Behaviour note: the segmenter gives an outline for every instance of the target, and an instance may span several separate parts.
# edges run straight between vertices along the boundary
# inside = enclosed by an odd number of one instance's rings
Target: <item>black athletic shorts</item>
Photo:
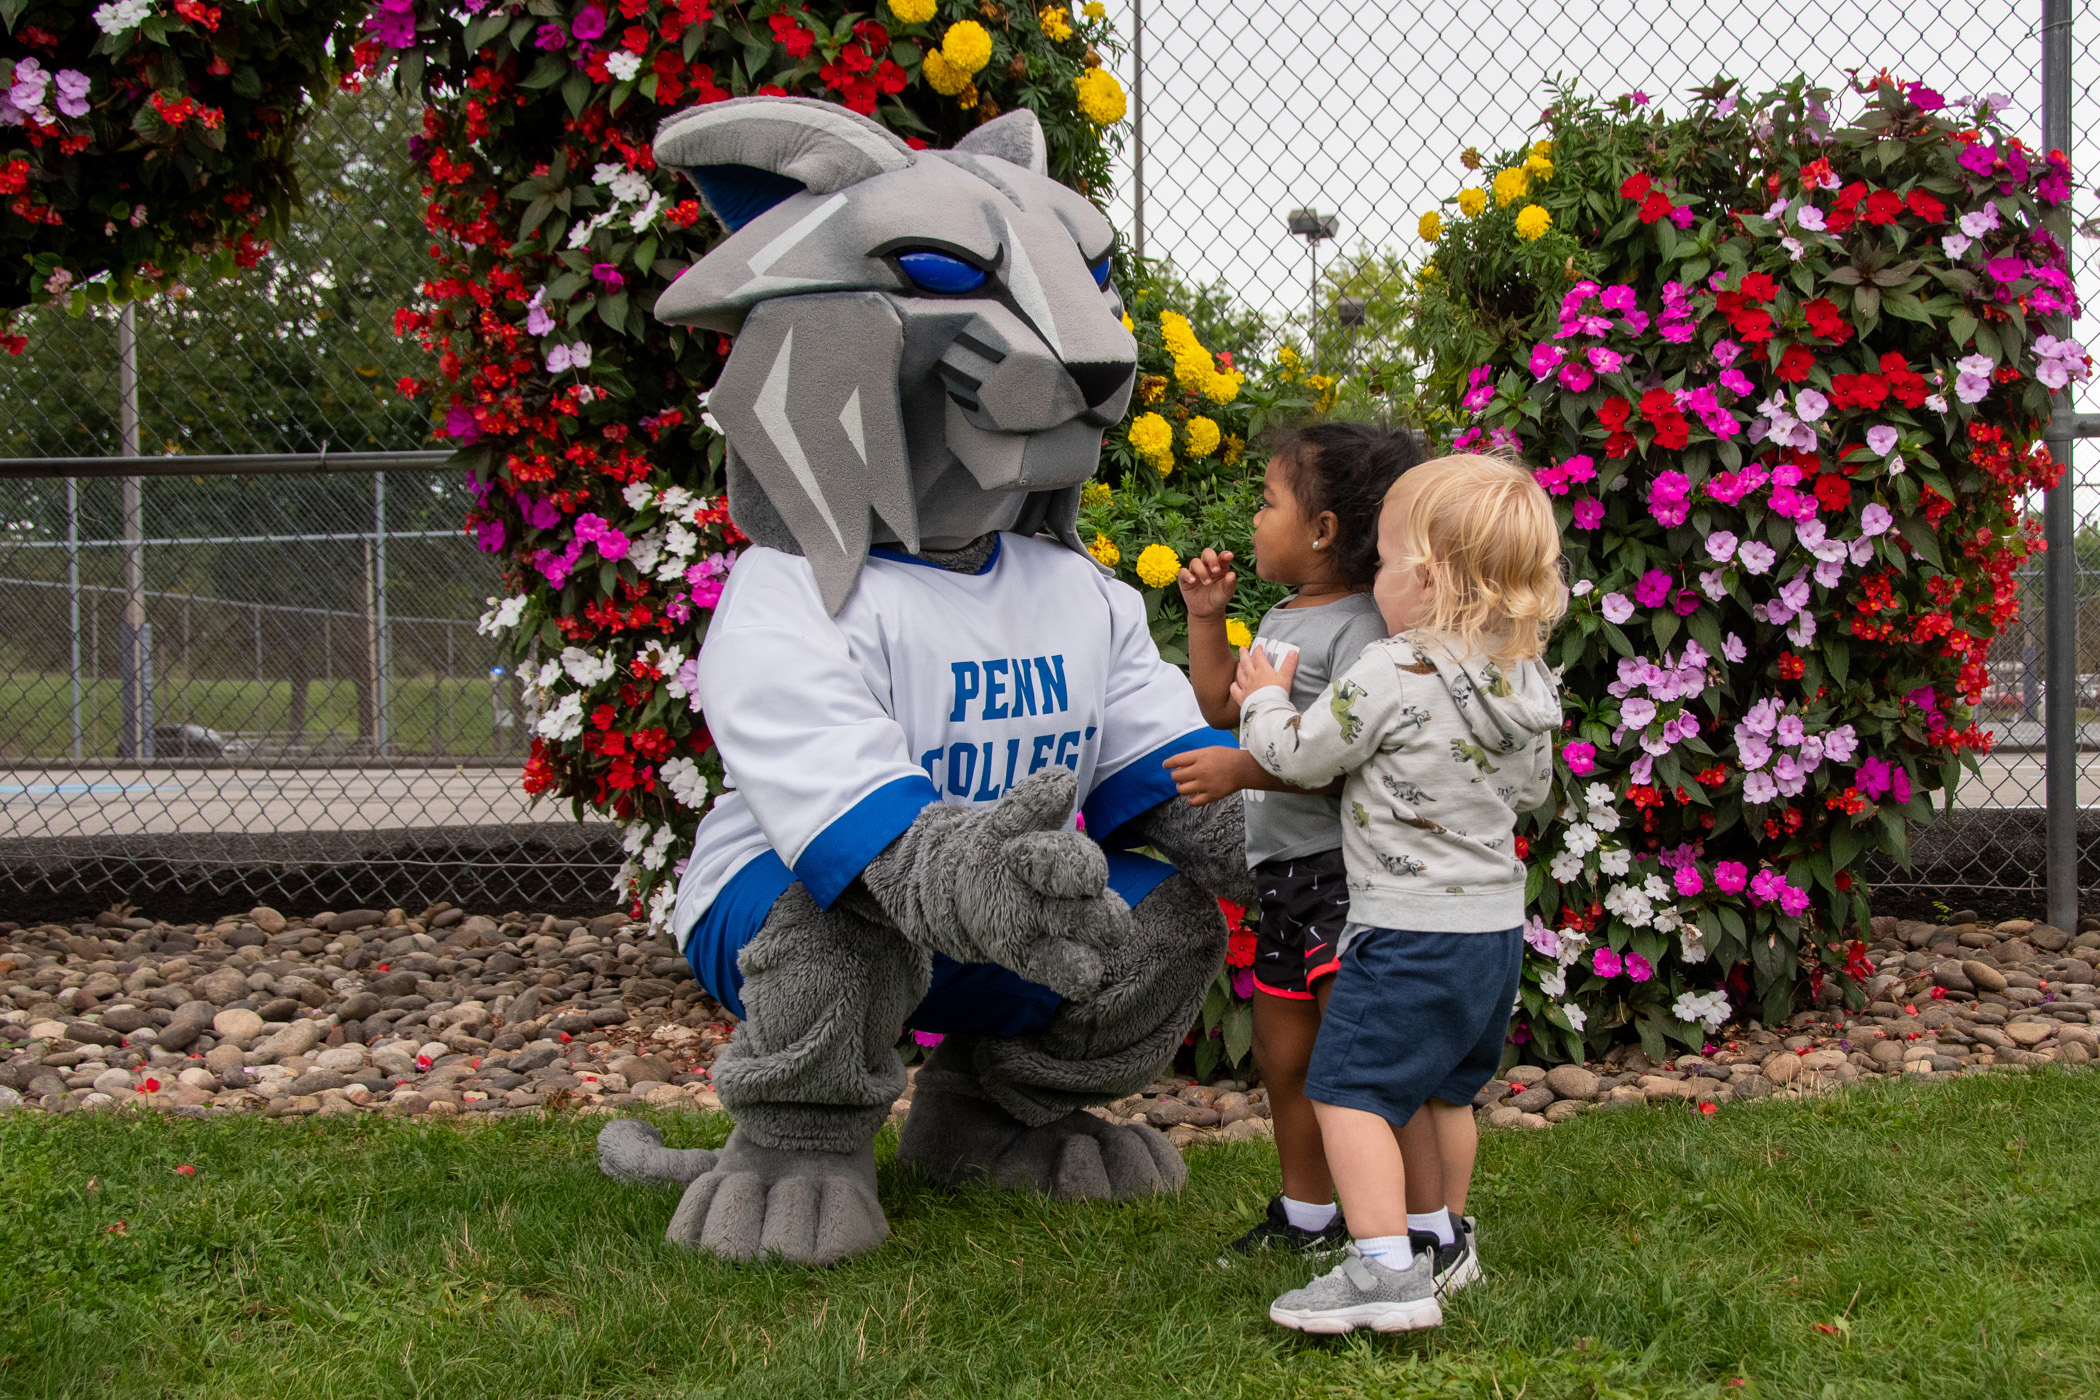
[[[1310,999],[1314,982],[1333,973],[1340,964],[1335,949],[1349,912],[1349,895],[1342,851],[1335,849],[1304,856],[1283,858],[1258,864],[1252,871],[1261,902],[1253,974],[1257,989],[1287,999]]]

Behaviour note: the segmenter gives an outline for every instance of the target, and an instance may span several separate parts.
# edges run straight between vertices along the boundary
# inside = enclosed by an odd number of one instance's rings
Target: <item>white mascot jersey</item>
[[[1159,657],[1139,594],[1061,544],[1006,533],[978,573],[962,575],[884,548],[871,552],[852,596],[834,619],[826,613],[809,564],[799,557],[756,546],[740,556],[713,615],[700,654],[697,696],[722,757],[730,786],[703,820],[678,889],[674,919],[681,946],[738,871],[771,850],[822,906],[826,907],[930,803],[990,804],[1030,774],[1056,763],[1074,771],[1087,831],[1097,839],[1175,793],[1163,761],[1174,752],[1235,740],[1206,726],[1186,676]]]

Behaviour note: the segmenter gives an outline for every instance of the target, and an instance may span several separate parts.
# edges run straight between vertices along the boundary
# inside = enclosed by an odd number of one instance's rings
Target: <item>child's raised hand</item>
[[[1299,658],[1295,650],[1286,656],[1280,668],[1272,664],[1265,649],[1256,644],[1242,650],[1231,694],[1233,703],[1243,705],[1247,696],[1260,689],[1271,686],[1281,686],[1288,694]]]
[[[1231,571],[1232,552],[1206,548],[1200,555],[1192,556],[1178,572],[1177,579],[1190,618],[1211,618],[1224,616],[1236,591],[1236,574]]]

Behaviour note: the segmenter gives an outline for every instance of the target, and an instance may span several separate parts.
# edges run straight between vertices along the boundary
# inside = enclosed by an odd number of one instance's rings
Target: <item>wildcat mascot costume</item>
[[[1161,1135],[1081,1111],[1142,1088],[1170,1061],[1222,962],[1225,930],[1213,896],[1249,901],[1238,799],[1197,809],[1177,797],[1162,760],[1230,737],[1206,728],[1187,680],[1156,653],[1140,596],[1096,567],[1075,535],[1080,492],[1131,395],[1136,351],[1107,275],[1113,233],[1099,210],[1047,176],[1043,134],[1025,109],[980,126],[952,150],[914,150],[876,123],[827,102],[759,96],[707,105],[666,122],[654,146],[658,163],[685,172],[731,235],[662,294],[658,318],[736,336],[708,405],[726,433],[730,514],[756,546],[739,558],[701,651],[698,693],[732,785],[704,819],[677,893],[676,929],[698,979],[743,1022],[714,1068],[714,1085],[737,1125],[722,1151],[666,1149],[646,1123],[618,1121],[600,1135],[601,1167],[619,1179],[686,1184],[667,1237],[724,1257],[832,1264],[886,1239],[871,1142],[906,1083],[895,1045],[904,1026],[945,1035],[920,1072],[897,1160],[940,1181],[979,1181],[1071,1199],[1119,1199],[1179,1188],[1186,1168]]]

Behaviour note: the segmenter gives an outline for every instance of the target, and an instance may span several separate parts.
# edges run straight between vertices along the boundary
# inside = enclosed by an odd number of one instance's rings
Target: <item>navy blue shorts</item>
[[[1521,928],[1489,933],[1456,933],[1362,928],[1349,943],[1332,984],[1303,1090],[1313,1102],[1365,1110],[1401,1126],[1430,1098],[1466,1106],[1499,1069],[1520,978],[1524,947]]]
[[[1046,1028],[1062,999],[1055,991],[994,963],[961,963],[934,953],[931,983],[925,996],[905,1021],[908,1028],[933,1033],[967,1033],[1011,1038]],[[723,888],[687,939],[683,953],[701,985],[740,1020],[745,1015],[740,995],[743,978],[737,956],[759,931],[774,904],[795,878],[778,856],[769,851],[748,862]],[[1109,886],[1133,908],[1174,870],[1173,866],[1125,850],[1108,850]]]

